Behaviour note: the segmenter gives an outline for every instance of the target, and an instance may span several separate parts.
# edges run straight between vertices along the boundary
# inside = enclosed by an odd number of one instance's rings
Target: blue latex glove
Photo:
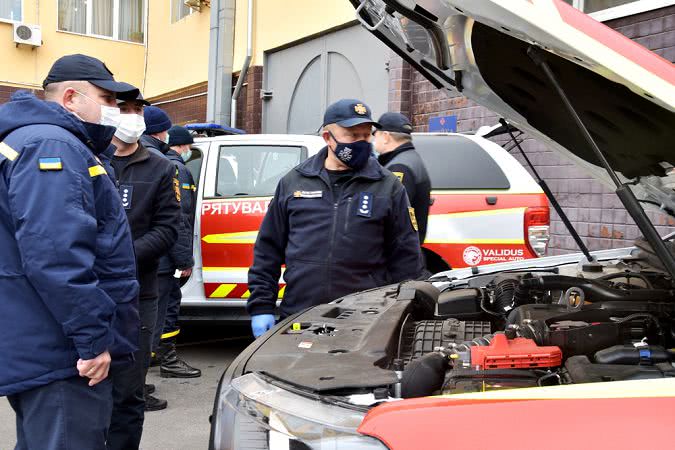
[[[251,321],[251,325],[253,334],[256,338],[263,334],[270,329],[275,325],[275,315],[271,314],[252,315]]]

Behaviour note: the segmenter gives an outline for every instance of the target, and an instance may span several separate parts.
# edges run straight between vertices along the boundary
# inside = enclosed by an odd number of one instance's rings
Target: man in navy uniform
[[[379,120],[382,127],[374,132],[373,148],[379,154],[378,159],[379,163],[396,175],[405,187],[418,224],[420,244],[423,244],[426,234],[430,201],[431,182],[422,158],[414,148],[412,135],[413,127],[409,120],[404,114],[389,112],[382,115]]]
[[[108,377],[109,367],[129,364],[138,345],[139,325],[136,272],[132,238],[117,189],[98,158],[109,146],[119,120],[116,95],[137,95],[138,91],[114,80],[112,74],[100,60],[83,55],[68,55],[55,62],[43,84],[46,102],[26,92],[16,93],[10,102],[0,107],[0,240],[3,249],[0,264],[0,396],[7,396],[16,414],[17,449],[105,449],[112,406],[112,383]]]
[[[286,265],[284,279],[287,284],[280,312],[282,318],[311,306],[328,302],[351,293],[417,277],[421,271],[421,255],[414,215],[403,186],[393,174],[385,169],[371,156],[372,148],[370,142],[372,127],[380,127],[371,117],[371,111],[362,101],[345,98],[329,106],[324,115],[322,136],[327,144],[325,148],[292,170],[280,181],[260,229],[254,249],[254,261],[249,271],[248,281],[251,294],[246,307],[252,318],[252,332],[256,338],[275,324],[274,314],[282,263]]]
[[[111,163],[118,181],[119,191],[132,233],[138,269],[138,280],[140,285],[139,304],[141,323],[140,345],[135,357],[135,365],[126,371],[114,374],[114,405],[108,449],[132,450],[139,447],[144,421],[144,411],[152,411],[167,408],[167,401],[150,395],[143,390],[150,361],[152,339],[158,311],[158,283],[157,272],[160,258],[167,253],[177,239],[180,216],[179,193],[176,189],[175,168],[166,158],[145,148],[139,140],[145,128],[143,112],[146,101],[140,96],[120,102],[121,122],[112,141],[116,148]]]
[[[180,193],[181,217],[178,238],[168,254],[161,258],[158,271],[159,289],[159,305],[158,316],[153,337],[153,348],[155,365],[160,365],[160,376],[164,378],[195,378],[201,376],[201,371],[187,363],[178,357],[176,346],[177,336],[180,332],[178,320],[181,298],[180,279],[175,276],[176,271],[180,271],[180,277],[190,277],[194,263],[193,254],[193,230],[195,215],[195,205],[196,189],[192,175],[185,164],[190,158],[192,152],[191,145],[194,141],[189,131],[182,126],[173,126],[168,130],[169,144],[165,148],[164,156],[174,164]]]

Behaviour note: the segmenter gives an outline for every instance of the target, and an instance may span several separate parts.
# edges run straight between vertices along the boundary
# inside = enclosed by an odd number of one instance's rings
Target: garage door
[[[265,55],[263,88],[269,93],[263,104],[263,133],[295,133],[302,134],[315,133],[322,124],[323,111],[327,105],[341,98],[357,98],[363,100],[371,107],[376,118],[387,109],[389,49],[360,26],[353,26]]]

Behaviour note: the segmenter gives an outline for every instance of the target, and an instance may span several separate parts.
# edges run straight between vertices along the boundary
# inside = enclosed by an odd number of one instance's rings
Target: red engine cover
[[[510,340],[503,334],[496,334],[489,346],[479,346],[471,347],[471,366],[480,370],[501,369],[549,367],[555,367],[562,365],[562,352],[558,346],[538,346],[533,340],[519,337]]]

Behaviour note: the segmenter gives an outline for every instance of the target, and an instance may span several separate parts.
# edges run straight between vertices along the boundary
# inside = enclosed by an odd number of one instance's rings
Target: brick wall
[[[237,121],[236,128],[243,129],[248,133],[253,134],[261,133],[262,123],[262,101],[261,96],[262,84],[263,66],[251,66],[248,71],[245,82],[240,93],[237,103]],[[236,85],[237,77],[233,78],[233,86]]]
[[[591,250],[607,249],[631,245],[632,240],[639,235],[639,231],[613,192],[591,178],[575,166],[533,139],[526,139],[522,146],[540,174],[547,182],[577,230]],[[416,131],[427,131],[429,118],[453,114],[458,117],[458,131],[473,131],[484,125],[494,125],[499,119],[494,113],[472,102],[455,92],[447,94],[437,89],[415,70],[392,53],[389,91],[389,108],[410,115]],[[671,61],[675,61],[675,5],[605,23]],[[573,240],[556,214],[552,212],[550,254],[570,253],[578,250]],[[648,213],[661,234],[673,231],[675,221],[662,214]],[[525,163],[519,155],[512,152],[520,162]]]
[[[202,123],[206,121],[207,94],[207,83],[204,82],[175,91],[151,98],[146,99],[151,103],[163,109],[170,117],[174,124],[183,125],[187,123]]]
[[[208,86],[205,82],[148,99],[153,104],[165,110],[170,117],[173,123],[182,125],[187,123],[206,122],[207,102],[207,94]],[[260,133],[262,120],[262,102],[260,98],[260,92],[262,88],[262,66],[251,66],[247,74],[246,81],[242,87],[237,104],[237,128],[243,129],[249,133]],[[233,90],[237,80],[237,74],[233,78]]]
[[[0,85],[0,104],[5,103],[10,100],[12,94],[19,90],[28,90],[34,93],[39,98],[43,98],[43,91],[40,89],[35,89],[19,88],[11,86],[4,85]]]

